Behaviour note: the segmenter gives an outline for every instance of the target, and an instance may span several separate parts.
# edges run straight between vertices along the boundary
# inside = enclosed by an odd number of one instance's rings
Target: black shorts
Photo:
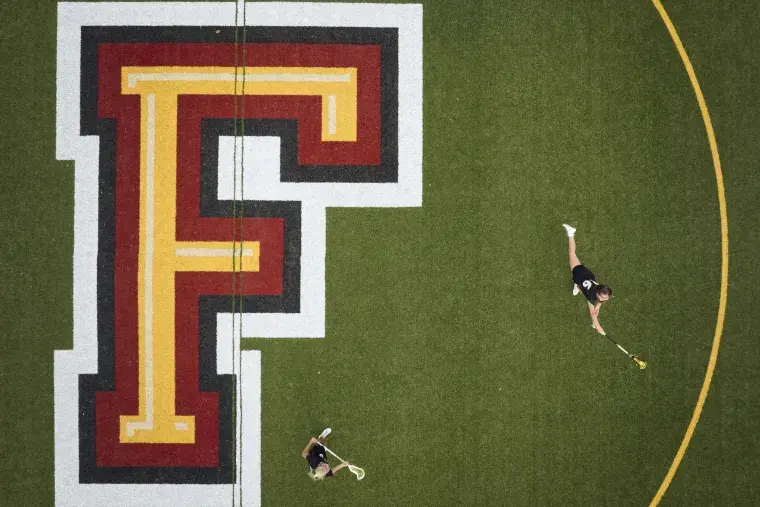
[[[583,282],[587,280],[596,280],[593,274],[588,268],[581,264],[577,266],[572,269],[572,276],[574,283],[580,287],[582,287]]]

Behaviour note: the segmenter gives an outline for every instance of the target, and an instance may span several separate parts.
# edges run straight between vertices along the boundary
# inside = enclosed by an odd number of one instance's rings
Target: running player
[[[563,224],[568,236],[569,244],[569,261],[572,272],[572,277],[574,282],[573,293],[574,297],[581,291],[587,299],[590,314],[592,321],[592,327],[604,336],[605,332],[599,323],[598,319],[601,303],[608,300],[612,295],[612,289],[608,286],[597,283],[593,274],[588,268],[581,263],[576,254],[576,248],[574,236],[576,229],[567,224]]]
[[[323,445],[327,437],[331,432],[331,428],[326,428],[317,439],[311,438],[309,442],[302,452],[302,456],[307,460],[310,468],[309,474],[312,479],[317,480],[324,480],[325,477],[331,477],[335,473],[348,465],[346,463],[342,463],[334,468],[330,467],[326,460],[326,451]]]

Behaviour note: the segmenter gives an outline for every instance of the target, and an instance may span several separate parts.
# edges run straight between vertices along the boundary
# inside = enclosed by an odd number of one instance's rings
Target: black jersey
[[[589,269],[582,265],[577,265],[572,271],[573,281],[580,289],[590,303],[595,304],[598,300],[597,292],[598,286],[593,273]]]
[[[325,448],[321,445],[315,444],[310,450],[306,458],[309,464],[309,467],[313,470],[322,463],[327,463],[326,458],[325,452]],[[325,476],[332,476],[332,469]]]

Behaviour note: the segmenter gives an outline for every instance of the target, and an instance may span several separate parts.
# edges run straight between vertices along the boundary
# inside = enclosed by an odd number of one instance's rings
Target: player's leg
[[[574,236],[576,229],[567,224],[563,224],[563,226],[567,231],[569,246],[569,263],[572,271],[572,269],[581,264],[581,263],[576,253],[576,246]]]
[[[576,229],[569,225],[563,223],[563,227],[565,228],[568,235],[569,249],[569,260],[571,271],[574,275],[574,269],[582,264],[576,254],[576,246],[574,236]],[[573,296],[580,294],[580,289],[578,285],[574,284],[572,292]]]
[[[574,237],[570,235],[569,240],[569,262],[571,270],[577,266],[581,265],[580,261],[576,254],[576,246]]]
[[[321,443],[324,443],[327,437],[331,432],[331,428],[327,427],[329,428],[325,428],[319,436],[317,440]]]

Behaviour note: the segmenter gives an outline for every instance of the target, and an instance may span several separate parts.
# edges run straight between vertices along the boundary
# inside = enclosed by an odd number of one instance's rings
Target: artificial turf
[[[682,439],[704,378],[716,322],[720,280],[720,235],[716,181],[704,127],[691,86],[666,29],[651,2],[437,1],[424,3],[424,206],[410,209],[334,209],[327,212],[326,339],[245,340],[245,348],[263,350],[262,486],[264,506],[647,505],[659,487]],[[54,158],[55,2],[36,0],[2,4],[3,35],[2,170],[1,342],[0,506],[53,505],[52,351],[71,346],[72,310],[73,166]],[[758,296],[757,167],[760,156],[755,134],[760,126],[757,92],[760,33],[751,2],[665,4],[693,62],[711,112],[724,169],[729,218],[730,268],[727,320],[715,378],[695,436],[662,505],[759,505],[760,452],[755,429],[759,405],[756,336],[760,314],[754,303]],[[573,299],[562,221],[577,225],[578,255],[616,294],[602,309],[599,321],[614,338],[650,362],[643,373],[592,329],[581,295]],[[325,426],[332,426],[331,448],[368,471],[361,483],[345,472],[322,484],[309,482],[299,450]]]

